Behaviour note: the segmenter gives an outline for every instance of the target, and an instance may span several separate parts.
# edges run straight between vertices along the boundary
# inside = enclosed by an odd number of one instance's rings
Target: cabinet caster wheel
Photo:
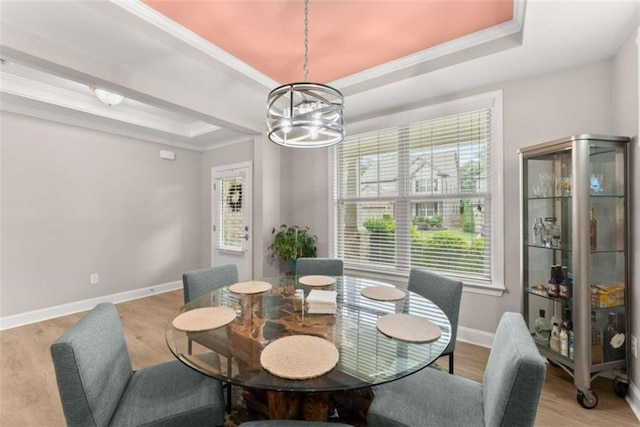
[[[627,394],[629,386],[629,384],[617,378],[614,378],[613,383],[613,387],[614,391],[618,397],[623,398],[625,398]]]
[[[592,409],[596,407],[598,403],[598,399],[595,393],[590,391],[586,394],[579,390],[576,397],[578,402],[583,408],[588,409]]]

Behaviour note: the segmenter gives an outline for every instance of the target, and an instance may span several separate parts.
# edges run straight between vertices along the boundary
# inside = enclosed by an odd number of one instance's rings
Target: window
[[[347,267],[406,274],[411,267],[421,267],[459,277],[467,284],[502,286],[502,197],[499,191],[502,153],[501,128],[501,91],[485,95],[395,115],[385,122],[385,128],[370,128],[385,120],[378,120],[353,127],[361,132],[348,137],[336,148],[334,169],[335,213],[334,241],[336,256],[343,258]]]

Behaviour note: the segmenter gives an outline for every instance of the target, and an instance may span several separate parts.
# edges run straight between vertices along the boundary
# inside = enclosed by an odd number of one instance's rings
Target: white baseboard
[[[122,292],[56,306],[4,317],[0,317],[0,330],[8,329],[49,319],[89,310],[98,304],[104,302],[119,303],[175,290],[183,288],[182,281],[175,281],[145,288]]]
[[[466,327],[458,326],[456,341],[460,341],[488,348],[491,348],[493,340],[495,334],[493,333]]]
[[[640,390],[631,382],[630,382],[628,391],[627,395],[625,399],[633,412],[640,422]]]

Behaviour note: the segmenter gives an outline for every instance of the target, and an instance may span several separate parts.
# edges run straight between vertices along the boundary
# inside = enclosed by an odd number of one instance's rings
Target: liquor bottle
[[[540,308],[539,312],[539,316],[535,322],[535,335],[534,340],[540,345],[547,347],[549,346],[550,330],[549,324],[545,316],[545,310]]]
[[[543,233],[544,239],[544,246],[549,247],[553,246],[552,245],[552,224],[555,224],[556,218],[554,217],[545,217],[544,222],[544,229]]]
[[[572,325],[572,319],[571,308],[569,307],[565,307],[564,321],[563,324],[567,331],[568,332],[573,330]]]
[[[568,270],[566,266],[562,266],[561,269],[561,277],[559,287],[559,296],[563,298],[570,298],[571,296],[571,288],[569,284],[568,275]]]
[[[570,330],[569,333],[569,344],[568,342],[569,348],[569,357],[572,361],[574,357],[574,334],[572,330]]]
[[[596,323],[597,317],[595,311],[591,311],[591,340],[592,344],[591,359],[592,364],[597,364],[602,363],[603,359],[602,343],[602,336],[601,330],[597,328]]]
[[[559,266],[553,265],[551,266],[550,275],[550,279],[548,283],[549,284],[548,291],[548,295],[552,297],[558,297],[559,295],[559,283],[557,279],[558,279],[557,268]]]
[[[594,214],[593,208],[591,208],[590,213],[590,250],[593,250],[592,251],[597,249],[597,221]]]
[[[551,243],[552,247],[556,248],[560,248],[561,246],[561,230],[560,225],[554,222],[553,224],[552,231],[552,241]]]
[[[556,324],[555,322],[552,327],[550,339],[549,344],[551,350],[559,353],[560,351],[560,336],[559,338],[560,333],[557,322]]]
[[[560,227],[557,223],[557,217],[545,217],[545,246],[549,247],[558,248],[561,246],[561,234]]]
[[[612,340],[617,333],[616,318],[615,313],[608,313],[608,321],[603,331],[603,361],[608,362],[614,360],[614,348],[612,345]]]
[[[552,316],[550,320],[551,325],[556,324],[557,324],[559,328],[562,323],[561,317],[558,316],[558,312],[554,311],[554,313]]]
[[[571,311],[570,307],[565,307],[564,312],[564,320],[561,326],[561,333],[562,329],[566,331],[567,335],[567,342],[568,352],[567,350],[568,355],[564,355],[573,360],[573,345],[574,347],[573,338],[574,338],[573,333],[572,327]],[[561,353],[562,351],[562,342],[561,344]]]
[[[612,353],[614,360],[626,359],[626,318],[624,313],[618,313],[616,317],[616,326],[617,334],[614,336],[612,345],[613,349]]]
[[[545,228],[542,222],[542,218],[538,217],[538,219],[537,217],[533,226],[533,244],[539,246],[543,246],[544,244],[544,238]]]
[[[569,355],[569,337],[567,331],[565,327],[562,327],[559,335],[560,341],[560,352],[563,356],[568,357]]]

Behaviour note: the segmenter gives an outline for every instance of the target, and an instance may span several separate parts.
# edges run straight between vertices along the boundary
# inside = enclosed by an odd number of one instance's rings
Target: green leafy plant
[[[475,232],[475,222],[472,205],[470,200],[466,199],[461,201],[461,210],[463,230],[465,232]]]
[[[367,220],[363,223],[364,228],[371,232],[378,232],[389,233],[391,234],[395,232],[395,220],[390,217],[391,216],[386,214],[381,218],[371,218]]]
[[[311,235],[309,227],[301,228],[297,226],[288,226],[284,224],[277,229],[274,227],[271,233],[275,235],[273,243],[268,247],[274,257],[278,257],[284,261],[296,260],[301,257],[316,257],[317,246],[318,237],[315,235]]]
[[[430,227],[435,228],[442,228],[443,222],[443,216],[441,215],[434,215],[427,218],[426,221],[429,225]]]

